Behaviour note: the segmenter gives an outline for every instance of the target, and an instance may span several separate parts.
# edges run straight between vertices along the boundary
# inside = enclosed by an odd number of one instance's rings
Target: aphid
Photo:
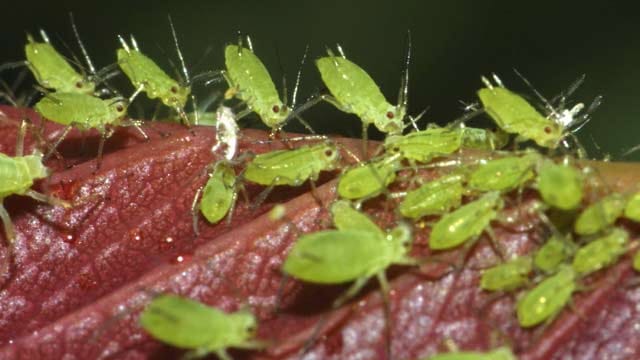
[[[534,167],[540,159],[540,154],[533,152],[529,152],[522,156],[512,156],[486,161],[470,174],[468,186],[472,189],[483,192],[490,191],[509,191],[515,189],[534,177]]]
[[[204,187],[202,197],[200,201],[199,208],[204,217],[211,223],[216,223],[226,216],[229,211],[232,207],[237,197],[236,184],[236,175],[234,170],[227,162],[221,161],[215,165],[209,179]]]
[[[357,166],[347,170],[341,175],[338,183],[337,190],[340,197],[351,200],[372,198],[386,191],[386,187],[394,181],[396,177],[396,172],[400,169],[401,163],[400,153],[386,157],[366,163],[362,163]]]
[[[591,235],[606,229],[614,223],[622,214],[625,208],[627,202],[624,196],[618,193],[614,193],[601,199],[587,207],[578,217],[574,225],[575,232],[580,235]]]
[[[394,154],[399,153],[403,158],[424,163],[431,161],[433,157],[451,154],[459,149],[462,143],[463,133],[460,129],[434,128],[412,132],[405,135],[392,135],[385,137],[384,146],[387,152]]]
[[[264,344],[254,339],[257,322],[252,313],[246,310],[242,310],[232,313],[226,313],[196,301],[174,295],[160,295],[150,302],[140,316],[140,324],[152,336],[166,343],[179,348],[190,350],[186,357],[203,357],[213,352],[222,359],[231,360],[231,356],[227,352],[227,348],[258,349],[264,347]]]
[[[545,243],[535,254],[533,259],[534,265],[536,268],[541,270],[546,273],[552,273],[572,255],[574,251],[572,244],[566,239],[560,235],[552,235]]]
[[[54,151],[73,126],[82,131],[94,128],[102,135],[99,143],[97,167],[100,167],[103,149],[105,140],[112,134],[112,127],[129,124],[123,121],[128,105],[126,99],[113,98],[104,100],[87,94],[77,93],[55,93],[47,95],[38,102],[35,106],[35,110],[46,119],[62,125],[67,125],[65,129],[52,147],[50,153]],[[138,127],[133,122],[131,125]]]
[[[428,215],[443,215],[451,210],[460,206],[463,190],[462,182],[466,179],[462,174],[451,174],[423,184],[418,188],[407,193],[403,200],[399,205],[399,211],[404,216],[415,220]]]
[[[529,280],[529,275],[533,268],[531,256],[521,256],[512,260],[492,267],[483,271],[480,283],[481,289],[492,291],[512,291],[526,285]]]
[[[555,164],[552,160],[544,159],[538,169],[537,187],[545,203],[562,210],[569,210],[577,208],[580,204],[583,196],[583,176],[577,169],[567,164]]]
[[[631,196],[628,200],[624,210],[624,217],[640,223],[640,191]]]
[[[429,245],[431,249],[438,250],[450,249],[464,243],[472,238],[476,238],[486,229],[490,222],[496,218],[499,210],[505,205],[498,191],[494,191],[486,193],[474,201],[464,205],[458,209],[445,215],[436,223],[432,229],[429,240]]]
[[[247,109],[238,114],[237,118],[239,119],[253,112],[259,116],[265,125],[272,129],[272,133],[280,131],[292,114],[290,109],[295,107],[296,98],[301,72],[299,72],[293,94],[291,108],[286,103],[286,86],[284,90],[284,101],[281,100],[274,83],[265,66],[259,58],[254,54],[251,39],[247,37],[248,48],[244,47],[240,37],[238,45],[227,45],[225,49],[225,60],[226,70],[222,73],[228,84],[229,88],[225,94],[226,100],[235,97],[247,104]],[[306,51],[302,61],[306,58]]]
[[[243,178],[249,181],[262,185],[268,186],[281,185],[298,186],[310,179],[317,180],[318,176],[321,171],[326,171],[335,169],[340,155],[336,146],[331,143],[322,143],[315,145],[304,145],[300,148],[289,150],[278,150],[267,153],[257,155],[253,159],[247,166],[244,172]]]
[[[517,305],[517,316],[521,327],[531,327],[537,325],[546,320],[551,318],[561,311],[570,300],[573,293],[576,289],[576,274],[572,267],[567,265],[562,265],[556,274],[549,277],[544,280],[518,300]]]
[[[417,263],[407,255],[412,241],[411,229],[408,225],[401,223],[393,229],[386,232],[376,226],[365,216],[349,206],[347,202],[336,202],[331,209],[334,221],[339,230],[326,230],[300,236],[289,253],[283,265],[284,272],[298,279],[319,284],[338,284],[355,281],[346,292],[332,303],[335,309],[358,293],[373,275],[377,277],[386,305],[388,302],[389,285],[384,271],[391,265],[413,265]],[[387,307],[386,316],[389,321],[389,312]],[[386,354],[390,352],[389,346]]]
[[[27,36],[27,43],[25,46],[26,61],[9,64],[3,67],[13,67],[22,65],[26,65],[31,71],[39,84],[44,88],[62,92],[70,92],[90,94],[94,92],[95,88],[95,83],[85,76],[77,72],[61,54],[52,46],[46,33],[42,30],[39,31],[44,42],[37,42],[29,33]]]
[[[516,360],[516,357],[508,347],[501,347],[487,352],[471,351],[459,351],[447,353],[440,353],[424,359],[425,360]]]
[[[190,80],[182,54],[178,46],[176,33],[170,18],[169,19],[170,25],[180,60],[182,64],[182,69],[186,83],[182,84],[170,77],[152,60],[141,52],[134,37],[131,35],[131,45],[127,44],[123,37],[119,35],[117,36],[123,48],[117,49],[117,59],[119,67],[129,79],[136,89],[132,99],[139,93],[144,91],[150,99],[158,99],[165,105],[175,110],[189,126],[189,121],[185,114],[184,109],[191,93],[191,87],[186,85]]]
[[[626,231],[615,227],[609,234],[592,241],[577,250],[572,263],[573,268],[578,275],[585,276],[591,273],[599,270],[614,263],[618,258],[626,252],[629,235]]]

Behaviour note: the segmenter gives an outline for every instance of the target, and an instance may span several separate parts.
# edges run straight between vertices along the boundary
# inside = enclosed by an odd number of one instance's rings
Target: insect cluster
[[[41,43],[28,35],[24,61],[3,66],[27,65],[44,95],[33,107],[44,118],[67,127],[46,152],[52,155],[72,127],[80,130],[97,129],[102,135],[97,157],[114,127],[125,125],[140,126],[140,121],[126,120],[128,105],[142,92],[172,110],[185,126],[198,125],[209,113],[198,112],[190,86],[194,79],[223,80],[229,85],[213,119],[217,142],[211,146],[219,159],[210,165],[208,182],[193,196],[193,217],[196,230],[200,214],[212,225],[230,218],[245,184],[261,185],[265,190],[253,201],[262,202],[275,186],[297,187],[309,182],[313,189],[322,172],[339,172],[336,188],[337,200],[326,206],[331,215],[332,229],[299,235],[282,267],[282,272],[301,281],[322,284],[353,283],[345,293],[334,301],[334,309],[355,297],[374,275],[388,304],[389,287],[384,271],[391,265],[418,266],[456,249],[470,250],[480,239],[488,239],[501,262],[483,271],[479,283],[480,290],[517,296],[516,312],[520,327],[528,328],[550,321],[571,302],[572,296],[591,275],[616,263],[638,245],[620,221],[640,222],[640,193],[619,193],[608,190],[595,171],[581,161],[586,155],[573,134],[584,124],[600,99],[582,116],[582,103],[567,111],[564,103],[577,85],[562,95],[556,108],[539,95],[543,107],[538,109],[522,96],[506,88],[497,76],[482,79],[484,86],[476,92],[479,100],[463,117],[443,127],[431,125],[419,131],[415,118],[407,113],[408,68],[403,73],[397,106],[389,103],[368,73],[345,56],[341,48],[314,61],[327,91],[314,95],[302,104],[296,105],[297,84],[290,104],[285,93],[281,98],[267,69],[255,53],[249,37],[224,48],[226,69],[190,77],[171,26],[185,79],[175,80],[141,51],[135,39],[119,38],[116,65],[97,72],[83,49],[89,72],[79,72],[52,45],[43,31]],[[150,303],[140,317],[141,326],[158,339],[202,357],[212,352],[226,359],[228,347],[255,349],[265,345],[252,337],[258,322],[248,310],[228,314],[192,300],[163,294]],[[317,134],[299,139],[289,138],[282,128],[295,118],[308,126],[300,115],[323,100],[362,121],[363,155],[361,159],[330,138]],[[34,180],[49,176],[40,153],[24,156],[19,151],[14,158],[0,153],[0,200],[11,195],[28,195],[55,205],[71,206],[63,201],[30,190]],[[508,253],[494,235],[493,228],[509,223],[506,208],[523,208],[524,200],[534,198],[531,213],[541,220],[545,240],[533,252],[518,256]],[[272,138],[281,137],[287,148],[259,154],[238,153],[238,141],[242,135],[237,122],[254,112],[271,131]],[[510,349],[502,347],[490,353],[454,353],[437,355],[434,359],[513,359]],[[382,227],[364,211],[372,204],[382,204],[394,215],[393,225]],[[124,73],[135,91],[127,98],[107,84],[109,78]],[[429,257],[412,257],[412,243],[420,231],[428,232]],[[367,129],[371,124],[386,136],[372,157],[367,155]],[[494,130],[466,126],[466,122],[484,113],[496,124]],[[0,205],[6,238],[11,242],[15,237],[8,212]],[[244,108],[236,112],[226,101],[236,98]],[[640,255],[634,256],[632,265],[640,271]],[[185,112],[189,99],[194,103],[194,113]],[[349,165],[343,158],[346,153],[356,160]],[[451,264],[451,271],[459,271],[459,264]]]

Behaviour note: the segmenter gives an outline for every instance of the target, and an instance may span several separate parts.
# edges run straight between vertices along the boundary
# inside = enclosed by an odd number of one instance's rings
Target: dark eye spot
[[[79,89],[83,87],[82,81],[81,83],[80,81],[75,84],[76,88],[80,88]]]
[[[280,107],[278,105],[274,105],[272,108],[272,110],[274,113],[278,113],[280,111]]]
[[[386,113],[387,118],[389,119],[393,119],[395,116],[393,112],[390,111]]]
[[[177,94],[178,90],[176,86],[172,86],[170,90],[171,92],[175,94],[176,92]]]
[[[551,127],[547,126],[544,128],[544,132],[548,134],[550,134],[552,131]]]
[[[121,105],[118,105],[116,108],[116,109],[118,112],[122,112],[124,109],[125,108]]]
[[[400,152],[400,148],[398,146],[394,146],[392,149],[392,152],[396,153]]]
[[[333,155],[333,150],[329,149],[325,150],[325,156],[328,157],[332,157]]]

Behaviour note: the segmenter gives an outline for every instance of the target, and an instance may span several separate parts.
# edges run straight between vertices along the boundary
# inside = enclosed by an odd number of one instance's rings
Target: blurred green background
[[[71,30],[68,12],[73,11],[81,35],[92,58],[98,67],[115,62],[115,50],[119,45],[115,34],[134,34],[143,51],[168,70],[177,59],[166,15],[172,15],[186,60],[193,73],[223,68],[223,45],[237,41],[237,31],[251,35],[256,53],[265,63],[279,86],[281,74],[277,52],[291,84],[306,44],[310,46],[310,59],[324,55],[324,46],[342,45],[348,57],[368,71],[391,101],[395,104],[406,45],[406,31],[411,29],[413,41],[410,88],[410,112],[414,114],[429,106],[426,121],[444,123],[458,117],[462,112],[460,101],[473,102],[483,74],[498,73],[508,87],[526,94],[532,93],[511,69],[516,68],[528,78],[542,94],[550,98],[567,88],[580,74],[587,73],[587,81],[572,97],[572,101],[591,102],[596,95],[604,95],[604,104],[593,114],[591,122],[580,131],[579,136],[595,158],[609,153],[614,159],[640,160],[640,152],[624,157],[620,155],[639,142],[640,116],[640,74],[635,67],[640,65],[639,18],[635,9],[601,2],[437,1],[271,1],[261,0],[227,1],[200,0],[186,1],[129,1],[113,0],[108,2],[54,1],[21,1],[3,5],[3,46],[0,62],[22,59],[26,33],[45,28],[56,47],[64,51],[63,40],[75,53],[80,54]],[[360,123],[353,117],[339,112],[326,103],[306,112],[305,118],[317,129],[359,136]],[[305,98],[320,88],[321,82],[312,62],[308,61],[304,69],[300,97]],[[11,80],[12,73],[2,73],[4,79]],[[128,95],[133,89],[124,87],[123,92]]]

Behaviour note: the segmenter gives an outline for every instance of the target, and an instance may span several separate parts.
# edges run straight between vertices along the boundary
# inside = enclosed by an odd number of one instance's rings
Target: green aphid
[[[557,273],[545,279],[519,299],[517,303],[517,316],[521,327],[531,327],[539,324],[551,318],[560,312],[570,300],[573,293],[576,289],[576,274],[572,267],[567,265],[562,265]]]
[[[442,353],[423,359],[426,360],[517,360],[516,356],[512,352],[508,347],[501,347],[487,352],[473,351],[459,351],[447,353]]]
[[[583,195],[584,182],[584,178],[579,170],[569,165],[556,164],[552,160],[544,159],[538,169],[537,187],[545,203],[562,210],[571,210],[577,208],[581,203]]]
[[[635,270],[639,272],[640,272],[640,251],[637,251],[633,257],[632,261],[632,265],[634,269]]]
[[[614,263],[622,255],[626,253],[629,236],[627,232],[618,228],[614,228],[609,234],[592,241],[578,249],[574,257],[572,265],[576,273],[581,276],[585,276],[604,268]]]
[[[483,192],[490,191],[500,191],[507,192],[519,187],[534,177],[534,168],[540,158],[539,154],[532,152],[521,156],[511,156],[487,161],[471,172],[468,185],[471,189]]]
[[[141,52],[136,41],[132,36],[130,46],[120,35],[118,37],[123,48],[117,49],[117,61],[120,68],[128,78],[136,90],[136,94],[140,92],[146,93],[147,97],[151,99],[159,99],[164,105],[173,109],[184,119],[186,119],[184,108],[189,98],[191,91],[190,86],[184,86],[172,78],[165,72],[152,60]]]
[[[235,97],[247,104],[247,111],[239,115],[239,119],[254,111],[272,131],[278,131],[285,123],[291,114],[291,109],[282,101],[273,81],[264,64],[254,53],[249,38],[247,37],[249,48],[244,47],[241,43],[237,45],[227,45],[225,49],[225,58],[226,70],[223,74],[230,88],[225,93],[226,100]],[[295,94],[292,102],[295,107]]]
[[[511,291],[519,288],[527,284],[529,280],[529,275],[532,271],[533,265],[531,256],[521,256],[512,260],[495,266],[483,271],[480,283],[480,287],[485,290],[494,291]]]
[[[288,274],[299,279],[310,282],[324,284],[337,284],[357,280],[347,293],[353,296],[363,287],[371,276],[377,275],[384,290],[388,290],[384,273],[385,269],[393,264],[412,264],[416,263],[408,257],[408,252],[412,238],[409,225],[400,225],[387,233],[376,226],[373,228],[361,219],[353,219],[356,210],[350,211],[345,208],[344,202],[337,202],[332,211],[335,223],[342,229],[323,231],[302,235],[297,241],[287,257],[282,269]],[[335,206],[343,208],[337,210]]]
[[[590,235],[605,230],[615,222],[623,213],[627,203],[625,198],[622,194],[614,193],[601,199],[587,207],[578,217],[574,225],[575,232],[580,235]]]
[[[630,196],[628,200],[624,210],[624,217],[640,223],[640,191]]]
[[[460,206],[463,192],[463,188],[462,184],[465,179],[464,175],[458,174],[450,174],[425,183],[418,188],[407,193],[403,200],[399,205],[399,211],[403,216],[416,220],[424,216],[431,215],[442,215]]]
[[[505,205],[499,192],[495,191],[486,193],[476,200],[465,205],[452,212],[446,214],[436,223],[431,232],[429,240],[430,249],[439,250],[449,249],[460,245],[473,238],[477,238],[497,216],[499,211]]]
[[[536,268],[546,273],[552,273],[556,272],[560,265],[570,258],[574,251],[573,245],[566,239],[559,235],[552,235],[545,243],[535,254],[533,259],[534,265]]]
[[[386,187],[394,181],[396,177],[396,172],[400,169],[401,161],[399,154],[394,155],[370,162],[361,164],[344,172],[340,178],[338,184],[337,191],[340,197],[351,200],[371,198],[376,196],[387,190]]]
[[[435,128],[412,132],[405,135],[393,135],[385,137],[384,146],[386,151],[393,154],[397,153],[401,154],[403,158],[424,163],[431,161],[433,157],[451,154],[459,149],[462,143],[462,132],[458,129]]]
[[[55,205],[69,206],[65,202],[31,190],[34,180],[46,178],[49,174],[49,170],[42,164],[42,154],[11,157],[0,152],[0,219],[3,223],[6,238],[9,243],[13,243],[15,239],[15,231],[9,215],[3,205],[3,200],[7,197],[13,195],[25,195],[42,202],[46,202]]]
[[[76,71],[69,63],[50,43],[46,33],[41,32],[44,42],[36,42],[31,35],[27,35],[28,42],[25,46],[25,53],[27,61],[27,65],[40,85],[45,88],[59,92],[92,94],[95,89],[95,83]]]
[[[257,325],[257,321],[251,312],[243,310],[232,313],[227,313],[193,300],[174,295],[162,295],[155,298],[145,309],[140,316],[140,323],[143,328],[156,339],[173,346],[191,351],[186,356],[190,358],[204,357],[212,353],[225,360],[230,360],[231,356],[227,352],[227,348],[258,349],[264,347],[264,343],[254,340],[254,336]]]
[[[363,125],[363,133],[365,133],[368,126],[372,124],[380,131],[387,134],[400,134],[404,128],[404,121],[407,106],[406,95],[407,80],[404,80],[400,92],[398,105],[393,105],[388,102],[377,85],[367,72],[344,56],[340,47],[337,47],[342,56],[335,56],[332,51],[328,50],[328,56],[316,59],[316,65],[323,81],[333,97],[326,96],[321,98],[335,106],[343,112],[354,114],[359,117]],[[405,71],[405,79],[407,75]]]
[[[322,143],[315,145],[305,145],[299,148],[291,150],[278,150],[267,153],[257,155],[253,159],[247,166],[243,177],[247,180],[264,186],[283,185],[298,186],[310,179],[317,180],[320,172],[335,169],[340,156],[338,149],[333,143]]]
[[[210,223],[216,223],[226,216],[233,205],[237,195],[235,183],[236,179],[236,174],[232,167],[227,163],[223,161],[215,165],[212,173],[204,188],[199,207],[202,214]]]
[[[456,130],[462,133],[462,147],[469,149],[488,150],[492,151],[502,149],[509,141],[509,134],[499,129],[493,131],[481,128],[465,127]]]
[[[564,129],[562,125],[542,115],[530,104],[523,98],[507,89],[500,83],[496,86],[492,85],[489,80],[483,77],[482,79],[486,86],[478,91],[478,96],[482,103],[485,110],[501,129],[508,133],[516,134],[521,138],[525,140],[533,140],[540,146],[548,148],[555,148],[564,136]]]

